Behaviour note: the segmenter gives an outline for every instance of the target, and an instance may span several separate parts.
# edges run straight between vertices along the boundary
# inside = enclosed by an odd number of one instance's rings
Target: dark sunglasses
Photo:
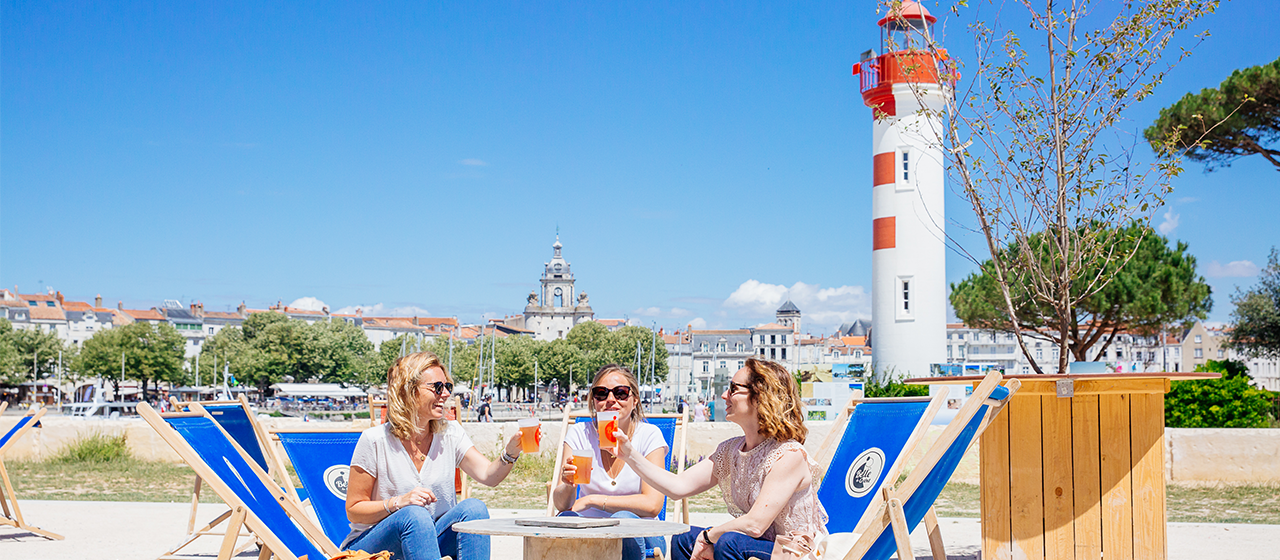
[[[611,391],[616,400],[621,401],[629,399],[631,395],[631,387],[627,386],[618,386],[611,389],[604,387],[596,387],[592,388],[592,396],[597,401],[606,401]]]
[[[454,387],[453,383],[437,381],[438,382],[428,383],[426,386],[439,395],[448,395],[452,393]]]
[[[742,384],[734,382],[729,382],[729,393],[732,394],[736,393],[740,390],[744,390],[750,393],[751,389],[749,384]]]

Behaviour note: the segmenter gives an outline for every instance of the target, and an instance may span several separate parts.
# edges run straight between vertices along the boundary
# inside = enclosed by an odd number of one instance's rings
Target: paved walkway
[[[151,560],[179,541],[186,527],[189,509],[186,504],[119,502],[22,501],[20,505],[27,522],[67,536],[64,541],[50,541],[6,527],[0,527],[0,558],[39,558],[43,560]],[[1208,524],[1170,523],[1168,532],[1170,559],[1202,560],[1206,558],[1236,558],[1257,559],[1276,558],[1276,543],[1280,543],[1280,525]],[[975,559],[979,556],[980,530],[976,519],[944,519],[940,521],[950,560]],[[522,557],[523,547],[518,537],[494,537],[492,549],[493,558],[516,560]],[[187,549],[212,559],[218,545],[217,538],[207,538]],[[917,559],[926,560],[930,557],[925,537],[918,531],[911,535]],[[693,514],[694,525],[713,525],[729,519],[728,514]],[[207,521],[226,509],[223,505],[201,504],[198,520]],[[540,510],[498,510],[490,513],[494,517],[541,516]],[[241,557],[256,558],[256,552],[250,551]]]

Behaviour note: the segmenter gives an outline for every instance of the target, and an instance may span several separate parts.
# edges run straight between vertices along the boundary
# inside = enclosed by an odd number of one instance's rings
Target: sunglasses
[[[436,382],[426,384],[426,387],[430,388],[434,392],[439,395],[447,395],[451,394],[454,388],[454,383],[438,381]]]
[[[631,387],[627,386],[618,386],[611,389],[604,387],[596,387],[592,388],[592,396],[597,401],[606,401],[611,392],[617,401],[626,401],[631,395]]]
[[[732,394],[736,393],[740,390],[750,393],[751,389],[749,384],[742,384],[734,382],[729,382],[729,393]]]

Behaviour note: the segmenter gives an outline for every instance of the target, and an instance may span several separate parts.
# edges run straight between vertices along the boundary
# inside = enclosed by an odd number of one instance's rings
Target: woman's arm
[[[424,506],[437,500],[429,489],[419,487],[407,494],[380,500],[372,500],[376,478],[361,467],[352,465],[349,472],[346,506],[346,511],[349,521],[373,525],[405,506],[412,505]]]
[[[664,495],[655,488],[647,483],[642,481],[640,494],[618,495],[592,494],[583,496],[577,499],[572,506],[573,511],[581,511],[593,507],[612,513],[620,511],[629,511],[641,517],[656,517],[663,506]],[[665,471],[666,445],[651,452],[646,458],[648,462]]]
[[[573,450],[566,442],[563,453],[564,462],[558,466],[560,475],[556,481],[552,491],[552,501],[557,511],[568,511],[573,507],[576,491],[576,485],[572,482],[577,470],[572,461]]]
[[[503,481],[513,468],[515,464],[509,464],[504,461],[491,461],[479,453],[473,445],[465,454],[459,466],[469,476],[484,485],[493,488]],[[505,447],[507,455],[519,458],[521,452],[520,440],[521,436],[518,431],[507,443]]]
[[[721,534],[730,531],[740,532],[754,538],[758,538],[768,530],[783,507],[795,493],[809,483],[810,470],[802,452],[798,450],[787,450],[774,462],[762,483],[761,489],[751,509],[742,516],[716,526],[707,532],[714,543]]]
[[[660,493],[677,500],[698,494],[709,489],[717,483],[714,474],[714,466],[710,460],[703,460],[679,475],[670,472],[658,464],[654,464],[635,453],[626,434],[620,431],[616,433],[618,441],[617,456],[626,462],[639,475],[642,480],[650,485]]]

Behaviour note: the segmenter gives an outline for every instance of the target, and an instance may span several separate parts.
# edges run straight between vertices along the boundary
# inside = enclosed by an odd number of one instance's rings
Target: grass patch
[[[1280,485],[1228,485],[1188,486],[1171,484],[1167,487],[1166,504],[1169,522],[1280,524]]]
[[[125,434],[111,435],[94,432],[86,435],[68,444],[53,457],[53,461],[66,464],[97,463],[106,463],[124,460],[130,457]]]
[[[194,472],[184,464],[179,464],[125,458],[106,462],[20,461],[6,464],[19,499],[88,501],[189,502],[193,486]],[[221,503],[215,494],[206,487],[202,490],[201,502]]]

